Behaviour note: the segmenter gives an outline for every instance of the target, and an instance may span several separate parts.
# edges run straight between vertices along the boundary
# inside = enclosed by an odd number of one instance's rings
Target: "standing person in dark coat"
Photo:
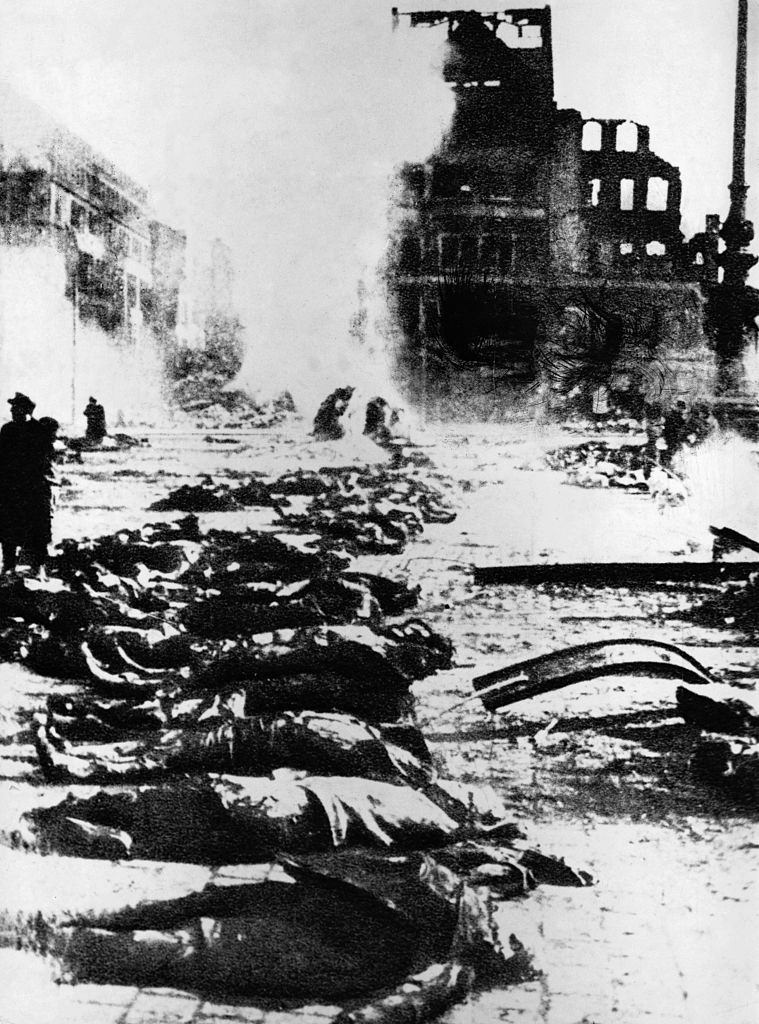
[[[51,481],[56,423],[50,419],[41,424],[31,416],[36,405],[27,396],[17,392],[15,396],[8,400],[11,408],[11,421],[0,427],[0,544],[2,548],[3,572],[15,571],[20,548],[26,551],[32,570],[36,572],[44,566],[51,537]]]
[[[85,437],[88,442],[95,443],[100,443],[107,435],[106,421],[104,407],[91,395],[84,411],[84,415],[87,421]]]

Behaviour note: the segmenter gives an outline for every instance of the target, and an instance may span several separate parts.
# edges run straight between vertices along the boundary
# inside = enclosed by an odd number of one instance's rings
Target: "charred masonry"
[[[47,115],[43,110],[5,85],[0,87],[0,253],[38,247],[51,248],[63,254],[65,266],[65,292],[80,320],[93,322],[119,342],[131,344],[139,340],[143,325],[160,341],[196,345],[201,337],[204,318],[209,311],[229,307],[232,270],[228,248],[217,239],[202,261],[188,259],[185,234],[154,218],[146,191],[93,148]],[[45,283],[38,280],[36,301],[42,302]],[[19,343],[19,339],[1,333],[4,343]]]
[[[704,231],[686,243],[680,231],[680,170],[651,151],[648,126],[622,120],[587,120],[574,109],[557,109],[554,97],[550,7],[491,13],[426,11],[409,14],[412,26],[448,24],[448,44],[443,72],[455,93],[454,117],[441,147],[425,163],[403,167],[391,276],[401,324],[401,361],[412,388],[445,404],[470,384],[474,395],[485,377],[516,399],[525,384],[545,383],[550,396],[582,384],[586,390],[611,385],[631,396],[650,389],[651,360],[666,368],[664,387],[671,395],[679,391],[678,378],[708,377],[713,361],[703,327],[708,297],[720,280],[720,218],[710,214]]]

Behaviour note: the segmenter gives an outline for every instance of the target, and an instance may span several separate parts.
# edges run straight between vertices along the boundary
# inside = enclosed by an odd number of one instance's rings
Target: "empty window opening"
[[[646,245],[646,251],[649,256],[663,256],[666,252],[666,246],[659,241],[653,240]]]
[[[480,258],[483,266],[490,267],[497,263],[497,239],[491,235],[482,235],[480,245]]]
[[[70,223],[75,230],[85,230],[86,211],[84,207],[80,204],[72,201],[71,208]]]
[[[515,250],[514,241],[510,239],[502,239],[499,246],[498,259],[499,270],[504,274],[510,274],[514,267]]]
[[[621,242],[619,248],[620,255],[632,255],[634,251],[634,247],[632,242]]]
[[[455,265],[458,260],[459,252],[459,237],[452,235],[442,235],[440,242],[440,258],[441,266],[448,267]]]
[[[589,205],[595,207],[599,205],[601,184],[600,179],[592,179],[589,183],[590,188],[588,197]]]
[[[522,19],[518,22],[503,21],[498,24],[495,34],[500,39],[510,48],[542,48],[542,30],[540,25],[529,24],[528,19]]]
[[[418,239],[411,236],[405,236],[401,242],[399,258],[399,267],[402,272],[414,274],[419,272],[421,261],[421,247]]]
[[[465,267],[472,267],[478,262],[478,238],[471,236],[464,236],[461,240],[459,260]]]
[[[586,151],[597,151],[601,149],[602,143],[602,128],[600,123],[593,121],[585,123],[583,128],[582,145],[582,149]]]
[[[665,179],[658,177],[650,177],[648,181],[646,205],[647,209],[655,211],[666,211],[668,202],[668,194],[669,182]]]
[[[93,258],[87,253],[80,253],[78,263],[78,270],[79,284],[83,286],[89,285],[92,281],[94,264]]]
[[[635,152],[638,147],[638,126],[634,123],[629,121],[618,125],[616,132],[616,151]]]
[[[620,209],[629,211],[633,209],[634,201],[634,179],[623,178],[620,182]]]

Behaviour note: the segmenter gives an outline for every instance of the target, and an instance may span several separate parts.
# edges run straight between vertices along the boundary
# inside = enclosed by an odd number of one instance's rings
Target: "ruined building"
[[[82,322],[92,321],[119,342],[134,343],[144,323],[160,338],[165,338],[176,329],[180,288],[184,275],[185,235],[152,218],[146,191],[38,107],[5,86],[0,86],[0,247],[53,249],[62,254],[65,262],[65,293]]]
[[[623,120],[588,120],[574,109],[558,109],[554,97],[550,7],[483,14],[464,11],[411,13],[411,26],[447,24],[448,38],[443,74],[456,96],[452,122],[438,151],[423,163],[402,167],[389,279],[401,328],[398,348],[401,373],[412,391],[447,407],[463,400],[470,412],[480,404],[512,404],[541,391],[549,400],[611,388],[630,404],[658,390],[670,397],[695,385],[708,388],[712,367],[703,326],[705,301],[719,278],[720,218],[707,216],[705,231],[687,244],[680,232],[680,171],[653,152],[647,126]]]

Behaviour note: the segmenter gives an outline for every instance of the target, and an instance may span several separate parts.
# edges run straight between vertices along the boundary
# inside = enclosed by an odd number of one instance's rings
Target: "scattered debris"
[[[754,573],[759,572],[759,562],[721,563],[698,561],[680,561],[676,562],[628,562],[542,563],[526,565],[478,566],[474,567],[474,579],[477,584],[542,585],[582,585],[592,587],[614,586],[652,588],[664,583],[704,583],[711,584],[732,580],[744,580]]]
[[[586,487],[618,487],[645,492],[649,492],[649,477],[652,466],[647,456],[644,441],[637,444],[611,444],[607,441],[596,440],[549,451],[545,457],[546,464],[552,469],[564,471],[568,483]]]
[[[691,759],[691,766],[695,775],[703,781],[719,788],[730,797],[755,808],[759,805],[759,743],[745,738],[706,734],[699,739]]]
[[[710,526],[709,531],[715,538],[712,555],[714,561],[718,561],[727,553],[743,549],[759,552],[759,542],[731,528]]]
[[[705,684],[713,681],[706,669],[694,658],[674,645],[645,639],[620,639],[585,644],[527,660],[475,678],[472,683],[487,710],[495,711],[518,701],[549,692],[589,679],[623,675],[630,676],[640,675],[661,678],[677,678],[688,682]]]
[[[759,737],[759,710],[746,700],[723,694],[716,698],[708,694],[695,693],[685,687],[679,686],[676,692],[678,711],[687,723],[703,730],[710,732]]]
[[[246,391],[230,388],[227,376],[211,373],[200,373],[190,375],[172,383],[170,387],[169,402],[188,417],[194,427],[202,430],[225,429],[258,429],[274,427],[294,417],[296,412],[292,396],[286,391],[272,398],[261,401],[257,400]]]
[[[701,625],[741,630],[753,637],[759,631],[759,562],[724,562],[715,564],[721,571],[715,581],[722,584],[716,593],[706,595],[679,614]]]

